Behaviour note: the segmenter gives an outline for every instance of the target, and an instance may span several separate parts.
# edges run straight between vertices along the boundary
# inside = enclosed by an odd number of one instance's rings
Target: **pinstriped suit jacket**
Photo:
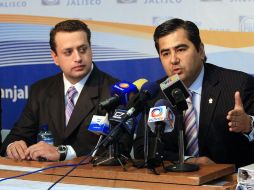
[[[200,111],[199,136],[198,134],[199,142],[199,155],[208,157],[217,163],[231,163],[236,164],[237,167],[249,164],[254,162],[254,142],[249,142],[248,138],[241,133],[237,133],[229,132],[228,127],[228,122],[226,118],[228,111],[234,108],[234,94],[236,90],[240,91],[243,104],[246,112],[250,115],[254,115],[254,78],[247,74],[242,72],[226,69],[210,64],[206,63],[202,89]],[[178,160],[178,126],[175,126],[175,129],[170,133],[164,134],[163,138],[164,146],[164,158],[170,160]],[[143,157],[140,155],[142,140],[143,136],[142,127],[140,127],[135,144],[135,155],[138,157]],[[156,99],[165,98],[161,92]],[[209,103],[209,99],[213,99],[213,103]],[[164,78],[158,81],[159,83],[165,80]]]

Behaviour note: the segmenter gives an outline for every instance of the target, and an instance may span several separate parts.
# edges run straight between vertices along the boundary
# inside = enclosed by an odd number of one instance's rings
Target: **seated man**
[[[207,63],[204,47],[199,35],[199,30],[195,24],[189,21],[185,21],[180,19],[172,19],[163,23],[156,28],[154,34],[154,43],[167,76],[157,82],[161,83],[168,77],[177,74],[192,95],[189,105],[189,109],[193,104],[194,108],[192,112],[186,111],[186,115],[184,115],[185,133],[185,156],[193,156],[187,161],[196,163],[205,164],[216,162],[217,163],[227,163],[236,164],[237,167],[249,164],[254,163],[253,120],[254,110],[254,78],[243,72],[226,69]],[[165,133],[162,138],[164,145],[163,155],[165,159],[171,160],[178,160],[178,126],[175,126],[173,131],[169,133]],[[143,158],[143,128],[139,127],[135,144],[135,158]],[[157,99],[166,99],[162,92]]]
[[[55,25],[50,34],[50,39],[51,55],[56,65],[59,66],[62,72],[54,76],[38,81],[31,87],[28,102],[21,116],[4,141],[1,150],[1,156],[7,155],[10,159],[25,160],[37,160],[41,157],[51,161],[55,161],[69,159],[88,154],[95,146],[98,140],[98,136],[87,130],[93,115],[100,114],[98,103],[110,96],[110,87],[118,81],[109,75],[99,70],[92,61],[91,36],[90,30],[85,23],[78,20],[66,20]],[[46,124],[53,135],[55,145],[51,145],[44,142],[37,142],[37,135],[41,126]],[[63,148],[59,151],[57,147]]]

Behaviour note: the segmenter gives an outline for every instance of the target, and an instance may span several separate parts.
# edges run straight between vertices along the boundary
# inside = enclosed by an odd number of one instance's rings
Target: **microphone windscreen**
[[[137,88],[139,90],[140,92],[140,90],[144,84],[148,82],[148,80],[143,78],[139,79],[133,82],[133,83]]]
[[[156,102],[154,105],[154,107],[164,106],[169,107],[171,107],[171,105],[169,101],[164,99],[160,99],[157,101]]]
[[[147,82],[142,86],[140,91],[143,92],[144,92],[149,95],[149,99],[151,99],[155,98],[158,93],[160,89],[159,83],[158,85],[156,82]]]

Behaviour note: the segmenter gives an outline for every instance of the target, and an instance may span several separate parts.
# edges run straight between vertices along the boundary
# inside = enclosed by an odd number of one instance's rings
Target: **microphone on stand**
[[[154,107],[150,109],[149,113],[148,122],[147,121],[148,126],[152,132],[151,139],[149,142],[148,149],[148,154],[147,165],[148,169],[150,169],[156,174],[158,174],[155,169],[155,167],[160,165],[161,163],[164,169],[165,167],[163,161],[163,155],[164,145],[161,139],[163,133],[167,133],[172,131],[174,129],[175,117],[174,113],[173,112],[170,108],[171,106],[168,100],[160,99],[155,103]]]
[[[103,138],[103,136],[105,136],[109,134],[110,130],[109,126],[108,113],[104,116],[102,116],[94,115],[92,118],[91,124],[89,125],[88,130],[98,135],[100,135],[99,139],[95,147],[95,149],[91,156],[93,161],[98,150],[98,146],[102,140]]]
[[[139,93],[134,96],[129,102],[126,107],[128,108],[126,115],[129,117],[133,116],[137,116],[145,107],[145,105],[147,102],[147,101],[151,100],[156,97],[156,96],[158,93],[160,88],[158,84],[155,82],[146,82],[141,88]]]
[[[140,90],[144,83],[148,82],[147,80],[142,78],[143,79],[139,79],[132,83],[130,83],[126,81],[119,82],[112,86],[111,91],[111,95],[113,96],[99,103],[99,107],[103,110],[103,109],[108,111],[109,112],[115,109],[120,105],[124,105],[125,106],[128,102],[134,95],[138,93],[139,89]]]
[[[167,172],[168,171],[177,172],[187,172],[200,170],[198,165],[192,164],[184,163],[184,128],[185,130],[183,119],[184,112],[188,109],[188,105],[186,101],[186,99],[190,96],[189,92],[177,74],[170,77],[160,84],[161,89],[164,94],[168,99],[171,102],[172,106],[175,106],[177,110],[176,111],[176,120],[177,126],[179,126],[178,131],[178,135],[179,157],[179,163],[166,167]]]

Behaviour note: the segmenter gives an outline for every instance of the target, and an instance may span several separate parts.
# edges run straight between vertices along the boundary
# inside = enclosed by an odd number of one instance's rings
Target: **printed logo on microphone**
[[[159,107],[155,107],[150,109],[148,121],[149,122],[164,121],[166,117],[167,109],[166,111],[166,106],[161,106]]]
[[[118,85],[122,88],[129,88],[129,84],[127,83],[121,83]]]
[[[161,117],[163,113],[163,111],[161,107],[157,107],[153,109],[151,113],[151,116],[154,117]]]
[[[116,120],[114,121],[119,121],[119,122],[124,118],[126,114],[126,110],[124,110],[116,109],[114,115],[113,114],[112,119]]]

